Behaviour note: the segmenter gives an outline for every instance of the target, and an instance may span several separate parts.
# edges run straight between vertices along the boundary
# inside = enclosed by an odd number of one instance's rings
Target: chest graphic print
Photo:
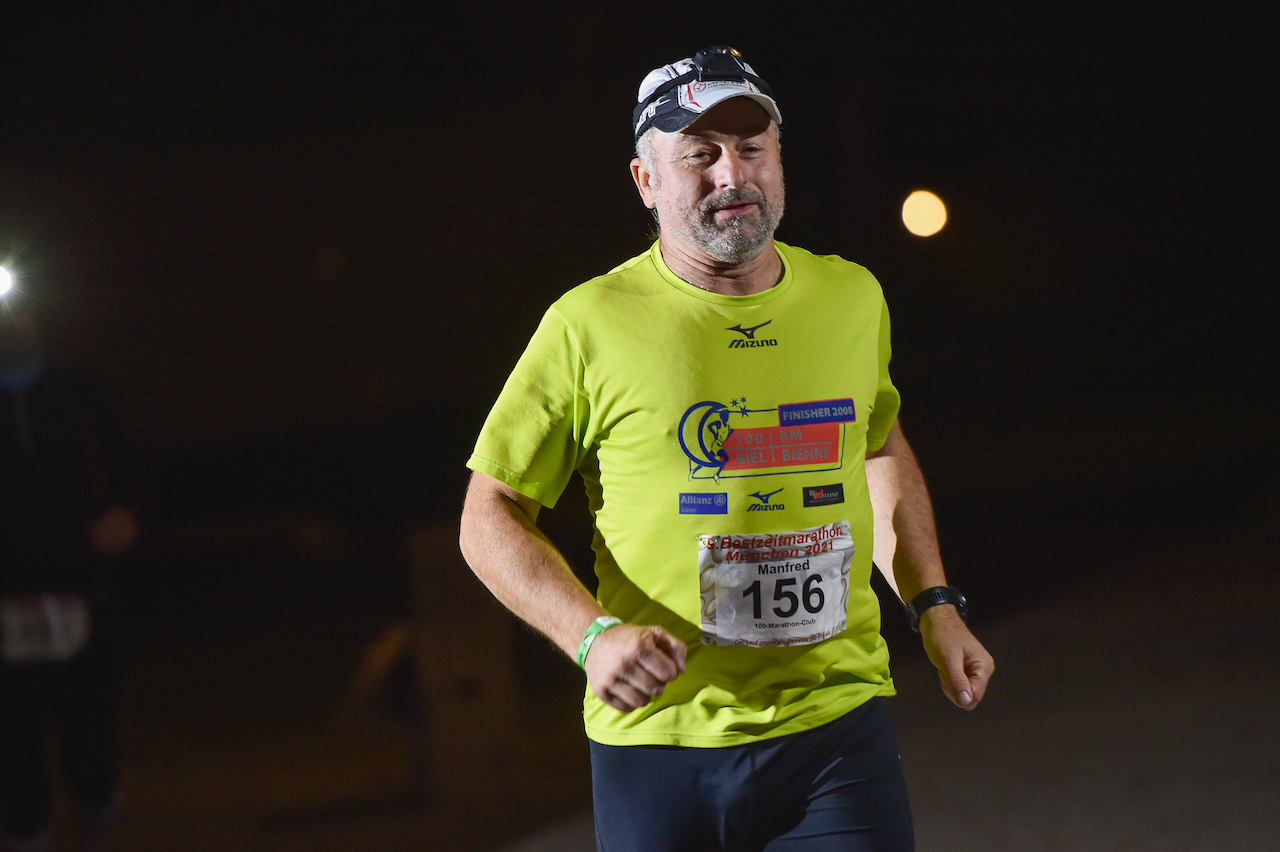
[[[782,404],[772,408],[751,408],[744,396],[725,404],[717,401],[699,401],[684,412],[677,431],[681,448],[688,460],[690,479],[711,479],[813,472],[838,469],[842,466],[846,424],[856,422],[855,405],[850,398]]]

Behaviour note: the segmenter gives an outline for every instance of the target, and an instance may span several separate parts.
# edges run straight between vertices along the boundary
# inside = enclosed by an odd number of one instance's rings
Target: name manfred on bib
[[[849,572],[855,548],[848,520],[786,533],[700,535],[698,556],[701,598],[702,642],[708,645],[783,646],[813,644],[846,630],[849,593]]]

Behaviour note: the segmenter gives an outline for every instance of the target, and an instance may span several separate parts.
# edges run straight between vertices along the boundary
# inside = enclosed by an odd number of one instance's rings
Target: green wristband
[[[588,653],[596,638],[599,634],[622,623],[621,619],[611,616],[601,616],[593,621],[588,627],[578,650],[577,663],[580,667],[585,669],[585,663]]]

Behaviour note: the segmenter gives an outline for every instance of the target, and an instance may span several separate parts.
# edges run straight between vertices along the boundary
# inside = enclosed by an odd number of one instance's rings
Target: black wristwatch
[[[905,605],[907,616],[911,629],[915,632],[920,633],[919,619],[921,615],[929,608],[943,604],[953,604],[962,619],[967,624],[967,601],[957,588],[946,586],[936,586],[922,592]]]

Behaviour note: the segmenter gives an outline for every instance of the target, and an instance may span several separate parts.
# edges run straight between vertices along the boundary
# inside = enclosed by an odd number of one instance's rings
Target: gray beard
[[[738,264],[754,258],[772,239],[785,208],[785,192],[781,188],[778,196],[770,203],[760,192],[745,190],[730,190],[683,211],[675,229],[677,234],[715,260],[725,263]],[[760,204],[759,216],[737,217],[723,224],[717,223],[714,218],[716,210],[746,201]]]

